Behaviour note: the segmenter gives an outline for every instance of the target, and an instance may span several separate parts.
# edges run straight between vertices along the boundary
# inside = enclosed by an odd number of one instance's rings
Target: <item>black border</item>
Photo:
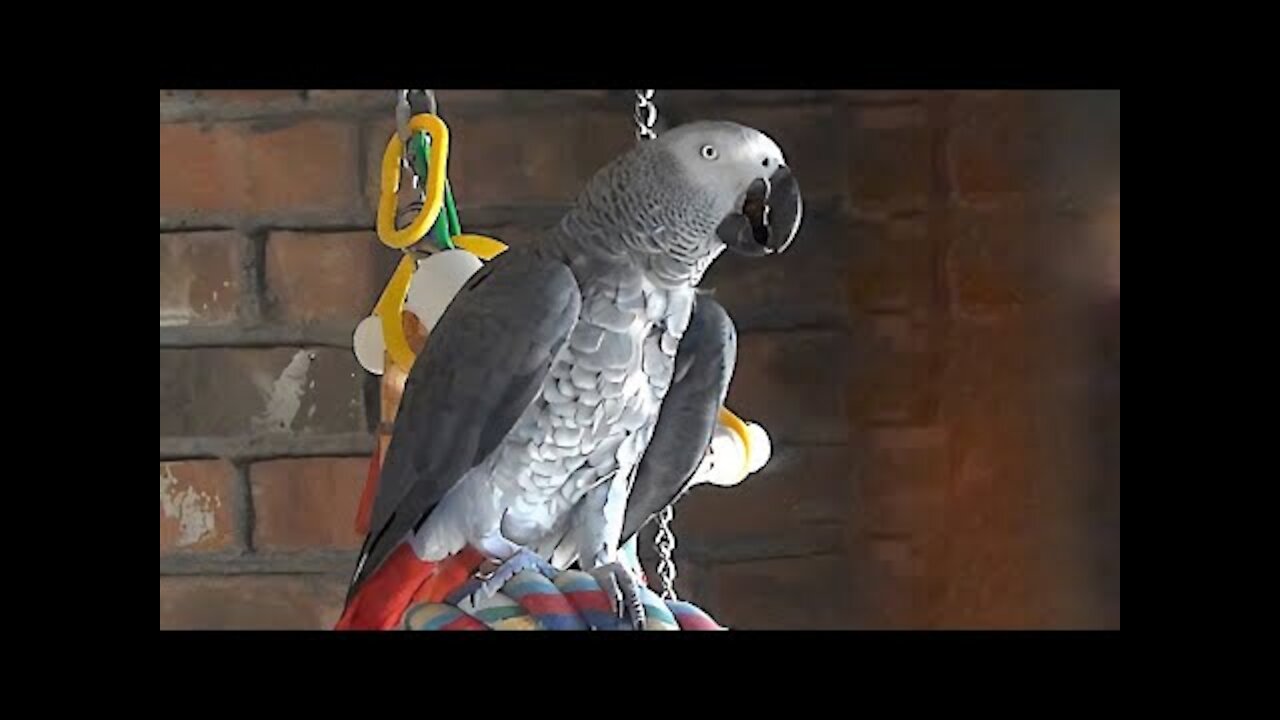
[[[760,10],[741,29],[688,11],[675,22],[664,23],[655,9],[636,6],[602,28],[588,29],[568,18],[545,30],[536,22],[505,28],[487,21],[481,28],[441,32],[442,42],[413,42],[408,21],[344,35],[311,37],[304,23],[288,30],[239,29],[235,36],[212,36],[203,42],[188,32],[161,37],[160,87],[168,88],[242,89],[303,87],[329,89],[413,87],[492,89],[659,87],[674,89],[996,89],[1119,88],[1118,30],[1095,18],[1082,18],[1082,27],[1072,27],[1061,17],[1019,29],[994,20],[980,30],[949,25],[947,19],[922,17],[892,21],[852,15],[838,19],[796,9],[774,8],[775,18]]]

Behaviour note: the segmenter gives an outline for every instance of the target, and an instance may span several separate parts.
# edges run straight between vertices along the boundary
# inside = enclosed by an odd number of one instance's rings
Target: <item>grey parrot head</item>
[[[714,237],[730,250],[747,256],[761,256],[784,252],[794,239],[802,218],[802,201],[798,183],[787,164],[781,148],[768,136],[753,128],[727,121],[703,121],[682,125],[667,131],[651,143],[674,158],[686,183],[707,203],[705,207],[715,225]]]

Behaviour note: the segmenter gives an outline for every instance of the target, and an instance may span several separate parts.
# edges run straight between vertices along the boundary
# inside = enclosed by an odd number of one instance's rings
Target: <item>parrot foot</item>
[[[556,571],[554,567],[538,554],[526,548],[520,547],[483,580],[479,587],[471,597],[473,602],[477,602],[482,599],[491,598],[500,591],[504,585],[517,575],[526,570],[535,570],[549,579],[556,577]]]
[[[647,622],[642,598],[639,589],[640,585],[634,573],[621,563],[615,562],[594,568],[589,572],[597,581],[610,599],[618,618],[628,620],[634,630],[642,630],[646,628]]]

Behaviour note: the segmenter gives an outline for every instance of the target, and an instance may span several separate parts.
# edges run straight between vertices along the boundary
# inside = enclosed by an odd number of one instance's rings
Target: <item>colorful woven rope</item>
[[[521,573],[508,582],[500,592],[473,605],[469,599],[440,603],[424,603],[413,606],[404,615],[403,630],[630,630],[629,622],[616,618],[608,597],[594,577],[582,571],[568,570],[558,573],[553,581],[532,570]],[[725,630],[700,608],[683,601],[664,601],[648,587],[641,587],[642,599],[646,612],[648,630]],[[471,584],[454,595],[463,598],[474,590],[477,585]]]

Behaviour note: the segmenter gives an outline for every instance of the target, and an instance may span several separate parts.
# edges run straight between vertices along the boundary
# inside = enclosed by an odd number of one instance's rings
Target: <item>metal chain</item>
[[[669,505],[660,512],[658,519],[658,529],[655,539],[660,558],[657,569],[662,586],[662,599],[667,600],[676,600],[675,583],[677,572],[674,556],[676,537],[671,526],[674,514],[673,505]],[[650,89],[636,89],[635,93],[636,99],[634,114],[637,140],[655,139],[657,135],[654,129],[658,113],[656,105],[653,101],[656,90]]]
[[[656,133],[653,129],[657,118],[657,107],[652,101],[656,90],[635,90],[636,98],[634,117],[637,129],[636,135],[638,140],[652,139],[656,137]]]
[[[676,538],[671,526],[674,512],[673,505],[668,505],[659,515],[659,525],[655,539],[660,557],[657,568],[662,585],[662,600],[676,600],[675,583],[677,571],[673,555],[676,545]]]

